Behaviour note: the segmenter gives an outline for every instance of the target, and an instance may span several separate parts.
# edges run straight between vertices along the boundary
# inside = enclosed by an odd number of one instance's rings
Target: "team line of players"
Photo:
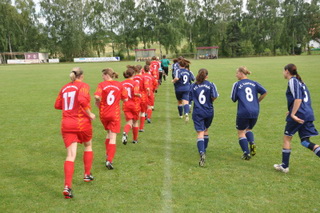
[[[133,143],[138,143],[138,132],[144,131],[144,123],[147,116],[147,122],[151,122],[152,110],[154,103],[154,95],[158,86],[160,62],[153,61],[143,67],[129,65],[124,73],[125,80],[121,82],[113,80],[119,76],[110,68],[102,69],[103,82],[99,83],[94,95],[96,105],[99,109],[100,120],[108,134],[105,141],[106,153],[106,165],[107,169],[113,169],[113,160],[116,150],[116,135],[121,132],[120,100],[124,100],[123,109],[126,121],[123,132],[122,139],[123,144],[127,144],[128,138],[128,133],[132,128],[133,136]],[[84,182],[94,181],[91,171],[93,157],[92,146],[92,126],[91,122],[96,116],[91,112],[89,86],[83,82],[84,77],[83,70],[77,67],[72,69],[70,74],[71,82],[62,87],[55,103],[55,108],[62,110],[62,116],[61,131],[67,152],[67,157],[64,164],[65,181],[63,193],[66,198],[72,198],[73,194],[71,189],[77,148],[77,143],[83,143],[85,148],[83,157],[84,167]],[[200,157],[199,165],[204,167],[206,156],[206,151],[209,141],[208,130],[214,117],[213,101],[219,97],[216,85],[208,80],[208,71],[201,68],[195,78],[188,68],[190,62],[184,59],[176,61],[179,66],[173,71],[173,79],[180,117],[185,116],[186,121],[189,121],[190,102],[193,102],[193,110],[192,117],[197,136],[197,146]],[[275,169],[285,173],[289,172],[289,161],[291,150],[290,142],[294,134],[298,132],[303,146],[311,150],[320,157],[320,147],[310,141],[310,136],[319,135],[313,124],[314,118],[309,91],[299,75],[296,66],[289,63],[284,69],[283,74],[288,81],[287,97],[288,107],[287,122],[284,133],[282,156],[282,163],[273,165]],[[257,153],[252,130],[257,121],[259,113],[259,102],[263,100],[267,93],[266,89],[257,82],[247,79],[250,72],[246,67],[239,67],[236,71],[237,82],[232,86],[231,100],[238,103],[236,126],[238,131],[239,143],[243,153],[242,159],[249,160]]]

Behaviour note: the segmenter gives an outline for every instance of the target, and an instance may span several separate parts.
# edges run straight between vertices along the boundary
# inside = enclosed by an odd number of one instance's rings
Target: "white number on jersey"
[[[305,96],[303,100],[304,102],[308,102],[309,98],[307,93],[306,90],[305,86],[303,86]]]
[[[126,87],[126,89],[128,93],[128,97],[131,98],[132,97],[131,93],[132,94],[131,92],[131,88],[130,87]]]
[[[64,109],[65,111],[70,110],[72,110],[74,105],[75,95],[76,91],[71,91],[73,92],[69,92],[63,93],[64,105]]]
[[[188,81],[188,77],[189,76],[185,75],[183,77],[183,84],[186,84]]]
[[[254,101],[253,100],[253,98],[252,89],[250,87],[246,87],[245,89],[246,95],[246,99],[250,102]]]
[[[107,100],[106,101],[109,106],[113,104],[115,100],[115,96],[112,94],[116,91],[112,90],[111,90],[107,97]]]
[[[198,99],[200,104],[205,104],[206,102],[206,98],[204,94],[204,90],[202,90],[199,95]]]

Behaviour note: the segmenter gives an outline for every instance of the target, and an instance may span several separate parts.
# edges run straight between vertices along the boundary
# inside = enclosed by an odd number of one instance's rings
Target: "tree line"
[[[75,57],[102,56],[106,55],[106,46],[110,45],[112,49],[112,55],[130,58],[130,51],[138,47],[146,49],[156,43],[163,54],[172,53],[178,55],[182,53],[194,53],[196,47],[205,46],[220,46],[219,56],[232,57],[255,55],[276,55],[299,54],[306,49],[310,52],[309,41],[314,40],[320,42],[320,0],[248,0],[245,5],[242,0],[90,0],[39,0],[38,7],[33,0],[15,0],[13,4],[12,0],[0,0],[0,52],[17,52],[40,51],[49,52],[52,57],[59,57],[69,61]]]

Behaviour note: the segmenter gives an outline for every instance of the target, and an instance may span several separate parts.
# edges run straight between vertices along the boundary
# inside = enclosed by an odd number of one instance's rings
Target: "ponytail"
[[[293,64],[289,64],[285,66],[284,69],[284,70],[288,70],[289,73],[294,76],[302,83],[304,83],[302,80],[301,76],[298,74],[297,67]]]
[[[108,75],[113,79],[114,78],[118,78],[118,74],[114,72],[112,68],[106,68],[102,70],[102,72],[104,75]]]
[[[197,75],[196,78],[196,84],[200,84],[203,83],[208,75],[208,71],[205,69],[203,68],[199,70]]]
[[[123,74],[124,77],[127,78],[131,78],[135,73],[137,69],[135,66],[133,66],[127,65],[127,69]]]
[[[70,78],[72,82],[73,82],[78,79],[79,79],[82,74],[83,76],[83,70],[79,67],[74,67],[69,75]]]
[[[241,72],[246,75],[250,75],[252,73],[246,68],[248,67],[242,66],[238,68],[237,71],[240,72]]]

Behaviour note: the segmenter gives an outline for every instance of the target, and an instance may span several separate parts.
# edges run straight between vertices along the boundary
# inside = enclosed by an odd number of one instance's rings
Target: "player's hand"
[[[295,115],[291,115],[291,118],[296,122],[300,124],[303,124],[304,122],[305,121],[301,119]]]
[[[96,117],[94,113],[90,113],[89,115],[92,121],[93,120],[96,118]]]

